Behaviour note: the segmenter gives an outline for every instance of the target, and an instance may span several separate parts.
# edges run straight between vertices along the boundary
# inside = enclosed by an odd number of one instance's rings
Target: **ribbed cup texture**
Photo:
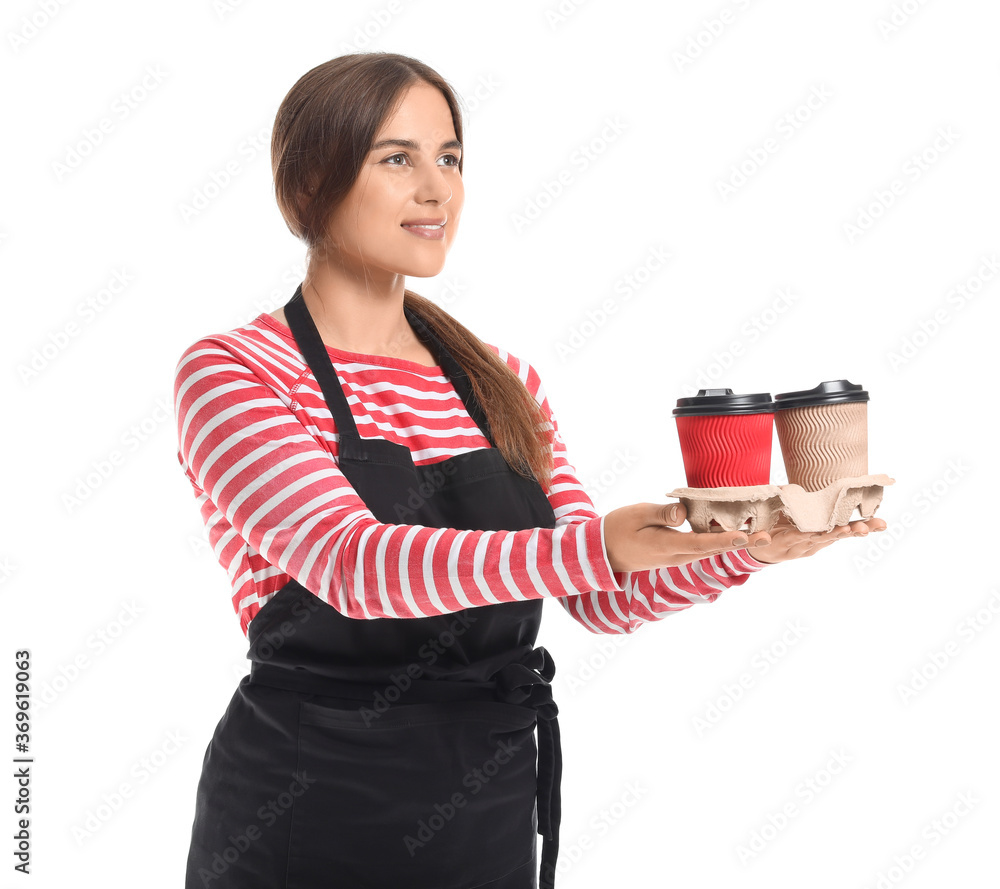
[[[817,491],[841,478],[868,475],[867,430],[867,401],[824,405],[818,405],[776,411],[775,423],[789,483],[798,484],[808,491]]]
[[[688,487],[719,487],[765,485],[769,483],[774,413],[676,417],[678,432]]]

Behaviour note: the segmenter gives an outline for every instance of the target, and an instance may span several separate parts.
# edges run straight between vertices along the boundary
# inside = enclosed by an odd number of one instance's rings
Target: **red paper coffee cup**
[[[696,396],[678,399],[677,406],[672,413],[676,421],[688,487],[721,487],[766,485],[770,483],[770,469],[775,405],[769,393],[734,395],[731,389],[702,389]]]

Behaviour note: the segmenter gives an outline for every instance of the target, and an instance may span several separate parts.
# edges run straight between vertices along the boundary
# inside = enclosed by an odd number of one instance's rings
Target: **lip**
[[[423,218],[425,219],[411,220],[400,224],[406,231],[420,238],[431,240],[440,240],[444,239],[445,233],[444,227],[446,223],[446,219]],[[442,228],[432,229],[426,229],[412,228],[408,226],[419,226],[421,225],[438,225]]]

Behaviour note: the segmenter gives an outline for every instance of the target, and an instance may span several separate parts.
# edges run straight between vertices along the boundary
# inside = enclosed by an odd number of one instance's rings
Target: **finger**
[[[826,532],[817,532],[812,535],[811,544],[818,546],[823,546],[828,545],[838,540],[844,539],[853,536],[849,526],[845,525],[843,526],[837,526]]]
[[[784,532],[781,538],[782,544],[787,547],[789,554],[793,558],[803,555],[809,555],[821,549],[839,539],[838,531],[848,532],[843,536],[850,536],[848,529],[844,528],[835,528],[828,531],[803,532],[791,530]]]
[[[769,545],[772,541],[772,537],[767,531],[761,531],[753,533],[749,536],[749,540],[746,548],[752,551],[755,547]]]
[[[878,518],[874,518],[867,521],[869,530],[875,532],[885,530],[888,524],[882,519]]]
[[[744,547],[749,543],[746,533],[738,532],[694,532],[684,535],[688,538],[685,542],[685,555],[699,555],[714,554]]]
[[[686,521],[687,515],[685,504],[679,503],[666,504],[661,507],[659,518],[659,522],[669,526],[676,527],[681,525]]]
[[[648,502],[636,505],[642,508],[638,511],[639,521],[643,524],[639,527],[652,527],[679,526],[687,519],[687,513],[683,503],[657,503]]]
[[[847,525],[837,526],[827,532],[817,532],[810,542],[812,550],[818,550],[836,541],[852,537],[864,537],[873,529],[873,520],[856,521]],[[877,527],[878,531],[882,529],[881,525]]]

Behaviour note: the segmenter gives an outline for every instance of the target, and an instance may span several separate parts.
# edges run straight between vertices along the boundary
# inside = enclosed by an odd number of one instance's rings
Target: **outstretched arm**
[[[483,605],[564,596],[615,585],[602,549],[601,520],[597,517],[552,528],[486,531],[379,523],[341,471],[321,434],[307,417],[300,421],[288,399],[268,376],[266,361],[257,366],[229,336],[203,338],[185,351],[176,368],[174,390],[180,462],[198,495],[216,554],[225,565],[230,548],[250,547],[266,561],[347,616],[358,619],[426,617]],[[234,606],[246,625],[260,607],[251,583]]]

